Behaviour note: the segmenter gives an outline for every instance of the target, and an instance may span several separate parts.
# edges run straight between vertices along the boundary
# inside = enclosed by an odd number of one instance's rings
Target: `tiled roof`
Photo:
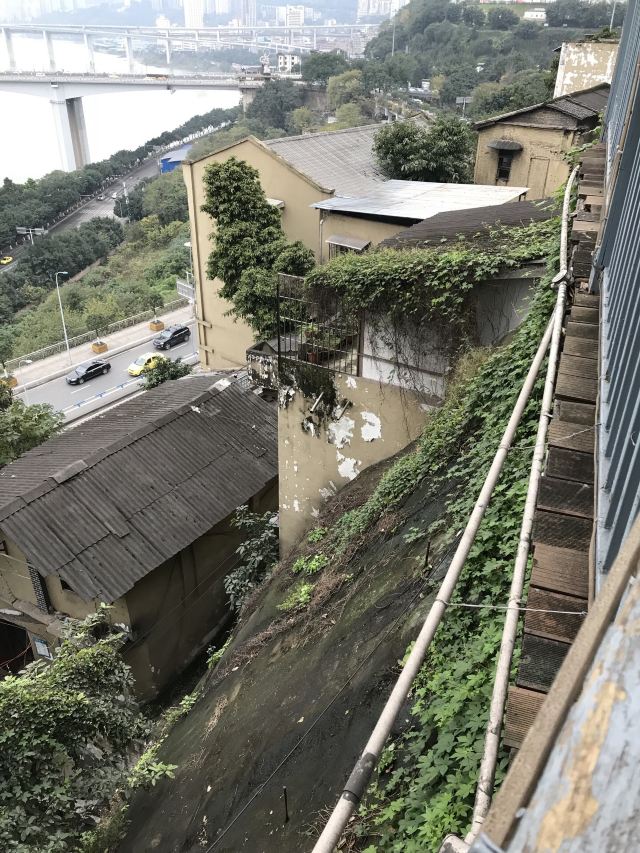
[[[551,218],[558,213],[557,206],[552,199],[536,201],[518,201],[501,204],[468,209],[447,211],[436,215],[414,225],[385,240],[379,245],[383,248],[418,248],[430,246],[441,246],[444,241],[454,240],[461,236],[470,239],[477,235],[485,239],[488,232],[499,224],[506,227],[516,227]]]
[[[277,474],[276,411],[239,380],[207,376],[169,382],[52,439],[5,467],[0,473],[0,528],[25,554],[31,566],[43,576],[56,573],[86,600],[96,597],[110,603],[124,594],[149,572],[186,547],[268,484]]]
[[[329,131],[268,140],[263,143],[298,170],[329,191],[334,190],[336,195],[349,197],[364,194],[385,180],[378,170],[373,155],[373,138],[383,124],[374,124],[338,131]]]
[[[589,89],[556,98],[551,100],[477,122],[475,126],[479,128],[487,127],[500,121],[518,117],[524,117],[526,114],[541,110],[551,111],[575,119],[577,123],[596,118],[605,108],[609,94],[610,86],[606,83],[602,83]]]

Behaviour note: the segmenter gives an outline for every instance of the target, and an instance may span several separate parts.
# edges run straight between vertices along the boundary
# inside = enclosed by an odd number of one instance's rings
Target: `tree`
[[[520,20],[519,16],[514,12],[509,9],[494,8],[489,11],[487,19],[489,28],[497,30],[512,30],[519,24]]]
[[[450,118],[441,116],[427,130],[409,122],[396,122],[383,127],[376,135],[374,142],[374,152],[381,171],[389,178],[398,179],[440,182],[463,183],[471,180],[474,145],[474,135],[466,123],[454,117]]]
[[[440,99],[443,104],[454,105],[457,97],[465,97],[470,95],[472,91],[478,83],[478,75],[475,65],[467,65],[458,68],[448,75],[444,83],[440,89]]]
[[[514,75],[511,81],[503,84],[489,83],[480,84],[473,92],[472,112],[475,117],[481,117],[500,114],[516,110],[539,103],[544,102],[548,96],[548,72],[525,71]]]
[[[346,103],[357,101],[363,98],[365,94],[363,83],[363,76],[361,70],[353,69],[336,76],[330,78],[327,87],[327,94],[329,105],[334,110]]]
[[[167,381],[179,379],[190,374],[192,370],[191,366],[180,361],[173,361],[167,358],[160,357],[155,367],[146,368],[143,373],[145,390],[149,390]]]
[[[27,407],[22,400],[14,400],[7,408],[0,412],[0,467],[6,465],[29,450],[41,444],[61,430],[64,420],[62,413],[55,412],[49,404],[37,404]]]
[[[290,126],[295,133],[302,134],[305,132],[312,131],[316,123],[316,119],[312,111],[307,107],[303,106],[293,110],[290,116]]]
[[[247,109],[247,118],[260,121],[266,127],[272,127],[286,129],[289,121],[289,114],[302,105],[302,92],[291,80],[282,79],[278,80],[267,80],[261,88],[257,90],[254,100]]]
[[[304,81],[326,84],[329,78],[340,74],[349,67],[347,61],[342,53],[332,52],[323,52],[321,53],[314,53],[304,60],[302,66],[302,77]]]
[[[333,126],[334,129],[344,129],[361,126],[367,123],[366,119],[359,104],[355,103],[346,103],[339,107],[335,112],[336,122]]]
[[[160,176],[145,187],[142,206],[144,216],[157,215],[162,226],[174,221],[187,222],[189,217],[187,194],[185,185],[181,170],[177,170],[167,175]]]
[[[9,325],[4,325],[0,327],[0,363],[3,369],[5,369],[6,362],[12,357],[15,337],[15,332]]]

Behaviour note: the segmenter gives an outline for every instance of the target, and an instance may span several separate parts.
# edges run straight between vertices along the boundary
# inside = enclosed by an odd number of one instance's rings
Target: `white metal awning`
[[[328,237],[326,241],[327,243],[340,246],[357,251],[362,251],[369,246],[371,241],[358,238],[341,235],[333,235]]]

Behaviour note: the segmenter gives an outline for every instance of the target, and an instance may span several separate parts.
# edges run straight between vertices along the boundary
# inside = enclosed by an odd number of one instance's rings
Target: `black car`
[[[75,385],[82,384],[86,381],[108,373],[111,368],[111,364],[103,360],[98,359],[79,366],[66,376],[66,382],[71,385]]]
[[[160,349],[167,350],[176,345],[187,341],[190,337],[191,332],[187,326],[181,325],[175,325],[167,328],[163,331],[153,340],[153,344],[156,349]]]

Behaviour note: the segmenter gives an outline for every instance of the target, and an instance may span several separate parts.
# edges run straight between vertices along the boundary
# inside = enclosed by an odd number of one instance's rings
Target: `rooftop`
[[[86,601],[96,597],[111,603],[132,588],[146,574],[182,550],[258,492],[277,475],[276,414],[272,407],[251,391],[244,381],[220,376],[196,376],[164,384],[36,447],[0,471],[0,529],[23,550],[31,566],[44,577],[55,573]]]
[[[190,145],[185,145],[168,152],[160,158],[161,161],[178,162],[180,163],[187,158],[189,152],[192,146]]]
[[[475,128],[483,128],[504,120],[517,117],[523,117],[527,114],[543,109],[558,114],[558,118],[570,119],[578,123],[590,119],[597,119],[606,106],[610,88],[609,83],[601,83],[588,89],[561,96],[554,99],[480,121],[475,124]]]
[[[337,196],[357,196],[368,192],[386,180],[377,169],[373,153],[373,139],[383,124],[374,124],[337,131],[327,131],[267,140],[263,143],[299,171],[306,175],[328,191],[334,191]]]
[[[528,191],[528,187],[501,187],[485,185],[436,183],[398,180],[390,180],[376,187],[365,195],[354,198],[346,198],[334,197],[314,204],[313,207],[324,210],[364,215],[370,218],[380,218],[410,221],[420,221],[447,211],[459,210],[503,204],[518,199]]]
[[[437,214],[414,225],[383,241],[381,247],[398,249],[427,247],[431,245],[441,245],[444,241],[455,240],[461,237],[469,239],[486,237],[489,231],[497,226],[512,227],[524,226],[534,222],[547,220],[559,213],[556,203],[551,199],[532,201],[524,200],[473,208],[451,210]]]

